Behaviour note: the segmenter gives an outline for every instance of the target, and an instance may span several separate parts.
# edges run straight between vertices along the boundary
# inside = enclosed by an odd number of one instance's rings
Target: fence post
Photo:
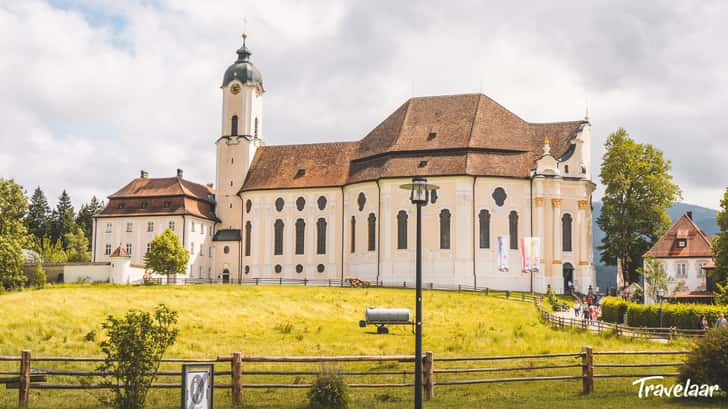
[[[239,405],[242,401],[242,396],[241,369],[242,361],[240,352],[235,352],[232,354],[231,365],[231,371],[232,383],[231,387],[232,391],[232,398],[234,405]]]
[[[485,289],[485,295],[488,296],[489,294],[489,289],[487,286]]]
[[[582,349],[582,365],[583,387],[583,394],[590,394],[593,390],[593,361],[592,346],[584,346]]]
[[[424,396],[425,400],[430,400],[434,396],[433,363],[433,353],[429,351],[425,353],[423,358],[423,382]]]
[[[22,350],[21,353],[20,374],[19,379],[19,407],[27,407],[29,403],[29,393],[31,385],[31,380],[30,376],[31,372],[31,350]]]
[[[307,286],[308,280],[307,278],[304,278],[304,286]]]
[[[505,294],[507,299],[509,299],[511,294],[510,290],[506,290]]]

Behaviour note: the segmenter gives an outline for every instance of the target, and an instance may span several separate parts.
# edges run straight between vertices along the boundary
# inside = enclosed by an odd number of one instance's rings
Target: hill
[[[132,308],[150,310],[160,302],[179,312],[179,338],[166,357],[204,357],[227,356],[236,350],[248,355],[365,355],[412,354],[415,341],[409,327],[392,327],[390,335],[377,335],[374,328],[358,328],[367,306],[405,307],[414,312],[414,292],[410,289],[370,289],[220,285],[136,287],[69,285],[44,290],[0,295],[0,355],[17,355],[22,348],[30,348],[34,356],[99,356],[100,324],[108,314],[120,315]],[[613,350],[684,349],[690,345],[684,341],[669,345],[568,330],[554,330],[542,324],[533,304],[472,293],[425,291],[423,296],[424,314],[424,347],[438,357],[577,352],[585,345],[592,345],[595,351]],[[437,387],[436,398],[426,404],[428,408],[487,407],[491,408],[538,407],[580,408],[596,406],[620,407],[623,402],[637,402],[634,386],[622,379],[599,379],[597,393],[587,396],[581,395],[581,380],[568,381]],[[95,397],[102,392],[37,390],[31,396],[32,408],[87,409],[100,407]],[[306,389],[248,389],[244,392],[246,407],[267,408],[305,408]],[[411,388],[356,389],[352,392],[356,408],[394,408],[411,407]],[[306,383],[312,381],[308,372],[320,370],[317,364],[268,364],[245,362],[243,371],[307,370],[299,375],[244,375],[244,383]],[[391,377],[383,382],[409,382],[411,365],[395,362],[370,365],[341,364],[343,368],[361,371],[392,371]],[[179,390],[154,390],[148,406],[158,409],[179,408]],[[437,374],[438,380],[515,376],[507,372],[492,373]],[[543,365],[538,360],[474,362],[470,367]],[[0,387],[0,408],[14,407],[18,392]],[[228,390],[218,390],[214,406],[219,409],[230,408]],[[572,367],[531,373],[551,376],[580,373],[581,369]],[[35,368],[59,369],[59,362],[33,362]],[[436,361],[437,368],[462,367],[467,363]],[[382,381],[383,377],[373,378],[363,373],[351,380],[365,382]],[[17,363],[0,362],[0,371],[17,370]],[[660,400],[639,403],[642,408],[662,407]],[[179,364],[165,364],[164,371],[179,371]],[[53,376],[48,382],[79,382]],[[167,376],[158,382],[178,382],[178,376]],[[78,363],[73,369],[89,369],[89,364]],[[578,364],[574,357],[568,357],[563,364]],[[214,383],[230,383],[222,374]],[[222,363],[218,370],[229,370],[229,364]]]
[[[616,286],[616,267],[604,265],[600,261],[600,253],[597,247],[600,245],[604,237],[604,233],[595,222],[601,213],[602,202],[593,202],[593,235],[594,257],[596,263],[597,277],[597,284],[602,291]],[[716,220],[717,212],[716,210],[681,202],[677,202],[667,210],[673,222],[687,212],[692,211],[693,215],[693,219],[700,228],[708,234],[712,235],[716,234],[719,230]]]

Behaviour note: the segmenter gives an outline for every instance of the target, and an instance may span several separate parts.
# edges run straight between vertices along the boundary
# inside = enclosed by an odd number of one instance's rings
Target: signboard
[[[187,364],[183,365],[182,376],[182,394],[181,409],[213,409],[214,366],[211,364]]]
[[[497,251],[498,271],[504,272],[508,272],[509,270],[508,254],[509,236],[497,236]]]

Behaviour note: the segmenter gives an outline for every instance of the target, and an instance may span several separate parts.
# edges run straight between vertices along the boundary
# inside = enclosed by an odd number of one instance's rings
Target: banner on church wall
[[[497,236],[497,252],[498,270],[504,272],[509,271],[508,252],[509,236]]]
[[[525,237],[520,239],[522,262],[522,272],[538,272],[541,260],[541,242],[540,237]]]

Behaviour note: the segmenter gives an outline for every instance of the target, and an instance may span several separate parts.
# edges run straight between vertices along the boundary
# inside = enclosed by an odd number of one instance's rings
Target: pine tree
[[[93,231],[93,216],[100,212],[104,206],[103,202],[99,202],[94,195],[88,205],[83,203],[80,209],[76,218],[76,222],[83,230],[85,237],[88,238],[92,237]]]
[[[76,225],[74,211],[70,197],[64,189],[59,199],[54,213],[53,226],[51,237],[52,241],[62,240],[64,249],[66,249],[68,245],[65,238],[66,234],[74,232]]]
[[[25,222],[28,232],[34,236],[40,239],[49,235],[51,227],[51,210],[45,195],[39,186],[37,187],[32,196],[28,209],[28,213],[25,219]]]

